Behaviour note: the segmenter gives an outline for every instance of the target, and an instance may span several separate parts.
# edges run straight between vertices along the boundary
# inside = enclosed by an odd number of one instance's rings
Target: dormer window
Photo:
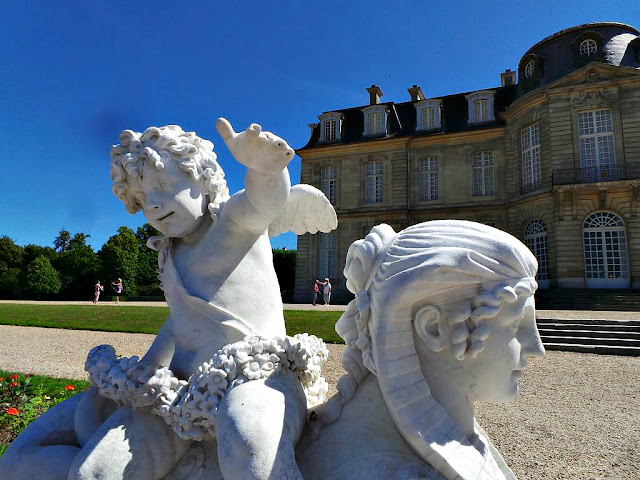
[[[473,124],[491,121],[495,119],[494,114],[494,93],[492,92],[483,91],[467,95],[468,107],[468,123]]]
[[[580,43],[579,50],[581,56],[592,57],[597,51],[597,45],[595,41],[591,39],[586,39]]]
[[[598,31],[590,30],[592,31],[586,31],[576,37],[570,45],[572,57],[572,66],[579,68],[592,61],[600,60],[604,60],[604,53],[603,49],[604,41],[604,36]]]
[[[536,61],[532,60],[527,63],[527,64],[524,71],[526,79],[531,79],[535,71],[535,62]]]
[[[440,100],[423,100],[415,104],[417,116],[416,121],[416,130],[424,131],[427,130],[437,129],[441,127],[441,104]]]
[[[342,118],[339,113],[329,112],[318,117],[320,121],[320,142],[334,142],[340,140]]]
[[[387,114],[385,105],[372,105],[374,106],[367,107],[362,110],[364,115],[364,129],[363,136],[386,135]]]

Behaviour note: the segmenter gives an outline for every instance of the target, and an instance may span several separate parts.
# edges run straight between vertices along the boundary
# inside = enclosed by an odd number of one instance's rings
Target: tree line
[[[94,286],[99,279],[105,287],[105,294],[113,293],[110,283],[119,278],[123,280],[125,296],[146,297],[163,296],[157,276],[157,252],[145,246],[149,237],[160,234],[148,222],[135,231],[123,225],[97,252],[86,242],[90,235],[82,233],[72,234],[64,228],[54,240],[52,247],[32,244],[20,246],[7,236],[0,237],[0,299],[49,299],[80,300],[92,298]],[[290,302],[293,292],[295,272],[296,250],[274,250],[274,264],[284,299]]]

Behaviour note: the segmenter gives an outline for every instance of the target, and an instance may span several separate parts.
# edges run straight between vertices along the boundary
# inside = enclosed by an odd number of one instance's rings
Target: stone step
[[[640,332],[634,331],[628,331],[610,330],[612,331],[589,329],[567,329],[555,328],[539,327],[538,330],[541,336],[575,336],[582,337],[605,338],[615,338],[635,340],[640,341]]]
[[[620,320],[598,319],[545,319],[537,318],[536,322],[539,327],[545,325],[563,326],[568,325],[582,325],[607,328],[611,328],[620,327],[621,329],[636,328],[640,329],[640,320]]]
[[[545,346],[548,344],[578,344],[587,345],[628,346],[640,348],[640,342],[636,339],[606,338],[598,337],[566,336],[558,335],[546,336],[541,335],[542,342]]]
[[[548,343],[544,345],[547,350],[569,351],[573,352],[590,353],[608,355],[636,356],[640,356],[640,347],[630,346],[615,346],[603,344],[603,345],[566,344],[560,343]]]

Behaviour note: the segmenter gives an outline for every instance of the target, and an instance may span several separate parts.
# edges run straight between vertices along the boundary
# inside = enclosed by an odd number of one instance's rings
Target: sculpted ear
[[[432,350],[436,352],[442,351],[446,345],[444,320],[441,311],[436,307],[432,305],[428,305],[419,309],[414,316],[414,327],[416,332],[426,345]]]

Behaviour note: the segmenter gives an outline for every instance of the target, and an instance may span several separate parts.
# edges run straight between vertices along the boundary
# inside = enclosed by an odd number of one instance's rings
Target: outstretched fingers
[[[261,127],[259,124],[253,123],[246,130],[249,136],[254,137],[252,138],[258,137],[261,131]]]
[[[231,139],[237,135],[230,123],[225,118],[219,117],[216,122],[216,127],[219,133],[225,142],[230,139]]]

